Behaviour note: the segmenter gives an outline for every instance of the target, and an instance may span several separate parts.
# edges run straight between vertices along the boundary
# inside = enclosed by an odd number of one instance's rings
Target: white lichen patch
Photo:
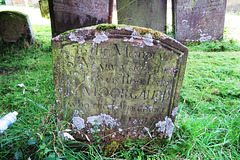
[[[134,125],[137,124],[138,120],[137,122],[136,118],[133,122]]]
[[[143,106],[142,111],[144,111],[148,110],[148,107],[147,106]]]
[[[99,132],[100,130],[101,129],[96,129],[90,128],[90,132],[93,133]]]
[[[166,117],[165,119],[167,124],[166,125],[166,132],[169,138],[173,137],[172,136],[172,135],[174,128],[174,124],[171,119],[172,118]]]
[[[150,105],[149,110],[152,111],[153,109],[152,105],[151,107]]]
[[[206,41],[214,40],[214,39],[211,35],[205,34],[200,34],[201,37],[200,37],[199,41],[203,42]]]
[[[133,27],[129,26],[124,26],[123,28],[128,31],[133,31]]]
[[[171,115],[174,116],[176,116],[178,109],[178,107],[175,107],[173,110]]]
[[[160,132],[164,133],[166,129],[166,121],[160,121],[154,125],[158,128],[157,131]]]
[[[128,41],[128,38],[126,37],[125,36],[123,41]]]
[[[174,125],[171,119],[172,118],[170,118],[166,116],[165,119],[165,121],[159,121],[159,122],[155,124],[156,128],[158,128],[157,131],[158,132],[166,133],[170,139],[172,136],[172,134],[174,129]]]
[[[96,125],[101,126],[105,125],[110,127],[112,129],[113,126],[119,126],[121,125],[120,121],[118,124],[117,121],[117,120],[113,118],[109,115],[103,114],[101,113],[100,115],[96,116],[92,116],[87,118],[87,123],[93,124],[92,125],[92,126]]]
[[[103,32],[98,33],[100,32],[96,32],[95,34],[95,38],[93,40],[94,43],[100,44],[100,43],[108,40],[108,36]]]
[[[78,130],[80,130],[84,128],[85,128],[85,126],[84,119],[80,117],[73,117],[73,125],[76,126]]]
[[[111,109],[117,110],[119,108],[117,106],[113,105],[108,105],[108,108]]]
[[[154,44],[153,43],[153,39],[151,34],[149,33],[150,34],[145,34],[143,37],[143,41],[145,45],[149,46],[153,46]]]
[[[115,138],[117,134],[115,133],[113,133],[112,136],[112,138]]]
[[[75,36],[77,35],[73,32],[70,32],[70,33],[69,37],[71,41],[74,41],[79,43],[80,44],[86,43],[85,42],[85,40],[83,36]]]
[[[138,32],[135,30],[133,31],[131,36],[133,37],[131,38],[138,39],[142,39],[142,36],[140,36],[139,32]]]
[[[78,37],[72,32],[71,31],[69,37],[71,41],[77,41],[78,39]]]
[[[85,113],[81,110],[80,113],[83,114]]]

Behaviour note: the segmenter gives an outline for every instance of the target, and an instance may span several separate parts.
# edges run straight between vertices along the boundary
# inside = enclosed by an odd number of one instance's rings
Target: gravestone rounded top
[[[20,12],[14,11],[4,11],[0,12],[0,36],[4,42],[9,42],[26,41],[30,43],[34,40],[32,28],[29,20],[28,15],[24,14]]]
[[[134,26],[101,24],[96,26],[68,31],[52,39],[53,51],[53,58],[54,78],[56,105],[56,112],[60,119],[70,120],[79,132],[78,138],[94,140],[98,136],[106,140],[110,138],[117,141],[128,138],[143,138],[160,137],[167,136],[171,138],[174,126],[174,120],[177,112],[179,97],[186,65],[187,55],[188,49],[177,41],[160,32],[145,28]]]
[[[187,52],[188,50],[187,48],[178,41],[172,38],[161,32],[154,30],[146,28],[136,26],[120,25],[105,24],[102,24],[94,26],[79,29],[75,29],[67,31],[53,38],[52,41],[54,44],[54,41],[59,42],[61,41],[66,44],[71,43],[78,43],[82,44],[87,41],[91,41],[94,43],[100,44],[102,42],[108,41],[108,40],[116,38],[135,43],[137,43],[136,45],[141,47],[148,46],[153,46],[155,45],[161,47],[162,44],[165,48],[166,43],[169,49],[176,49],[183,52]],[[137,42],[136,42],[132,40],[137,40]]]

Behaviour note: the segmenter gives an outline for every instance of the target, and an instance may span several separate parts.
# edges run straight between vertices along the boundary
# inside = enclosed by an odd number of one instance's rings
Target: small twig
[[[153,151],[151,151],[147,149],[142,149],[148,152],[156,154],[162,156],[166,157],[170,159],[174,160],[174,159],[163,154],[158,153]]]
[[[158,138],[156,137],[154,138],[143,146],[144,147],[145,147],[150,143],[156,139]]]
[[[55,144],[56,138],[54,133],[53,132],[49,132],[53,134],[54,138],[52,141],[53,141],[53,147],[55,152],[58,156],[59,158],[60,154],[57,152]]]
[[[134,0],[128,3],[117,11],[118,13],[120,11],[132,3],[136,1],[137,0]]]
[[[216,119],[218,118],[216,117],[214,117],[211,122],[208,123],[205,127],[205,131],[199,135],[195,137],[198,137],[206,133],[207,129],[207,125],[208,126]],[[196,132],[199,132],[201,130],[203,129],[201,129]]]
[[[230,158],[232,160],[232,157],[230,149],[229,148]]]
[[[146,127],[144,127],[144,128],[147,132],[151,139],[152,139],[152,137],[150,133],[148,128]]]

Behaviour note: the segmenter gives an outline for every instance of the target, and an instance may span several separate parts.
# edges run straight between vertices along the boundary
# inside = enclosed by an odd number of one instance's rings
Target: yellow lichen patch
[[[136,30],[136,31],[140,33],[141,36],[142,34],[142,36],[146,34],[151,34],[154,39],[160,39],[162,37],[166,36],[166,35],[158,31],[146,28],[139,27],[135,26],[132,27]]]

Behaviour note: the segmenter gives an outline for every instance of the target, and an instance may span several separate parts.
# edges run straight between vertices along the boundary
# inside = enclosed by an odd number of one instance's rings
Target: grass
[[[200,42],[188,42],[184,43],[189,49],[191,51],[197,51],[214,52],[231,51],[240,51],[240,43],[236,40],[231,39],[229,40],[224,40],[209,42],[210,41]]]
[[[20,49],[15,46],[5,46],[0,53],[0,118],[8,112],[19,111],[18,119],[11,127],[0,136],[0,156],[2,160],[9,159],[74,159],[147,159],[151,160],[160,159],[240,159],[240,59],[240,52],[207,52],[199,51],[201,47],[196,51],[189,53],[187,67],[180,99],[179,110],[175,124],[175,129],[171,141],[167,139],[159,141],[155,139],[149,141],[135,140],[129,139],[122,143],[112,142],[101,148],[96,144],[89,145],[82,142],[70,141],[66,141],[62,135],[63,131],[71,125],[67,122],[60,123],[56,122],[55,114],[50,111],[55,107],[54,96],[54,91],[52,73],[52,56],[50,44],[51,32],[49,26],[40,26],[34,25],[33,27],[36,39],[36,43],[31,46],[26,46]],[[24,83],[24,88],[17,85]],[[231,43],[226,45],[230,47]]]

